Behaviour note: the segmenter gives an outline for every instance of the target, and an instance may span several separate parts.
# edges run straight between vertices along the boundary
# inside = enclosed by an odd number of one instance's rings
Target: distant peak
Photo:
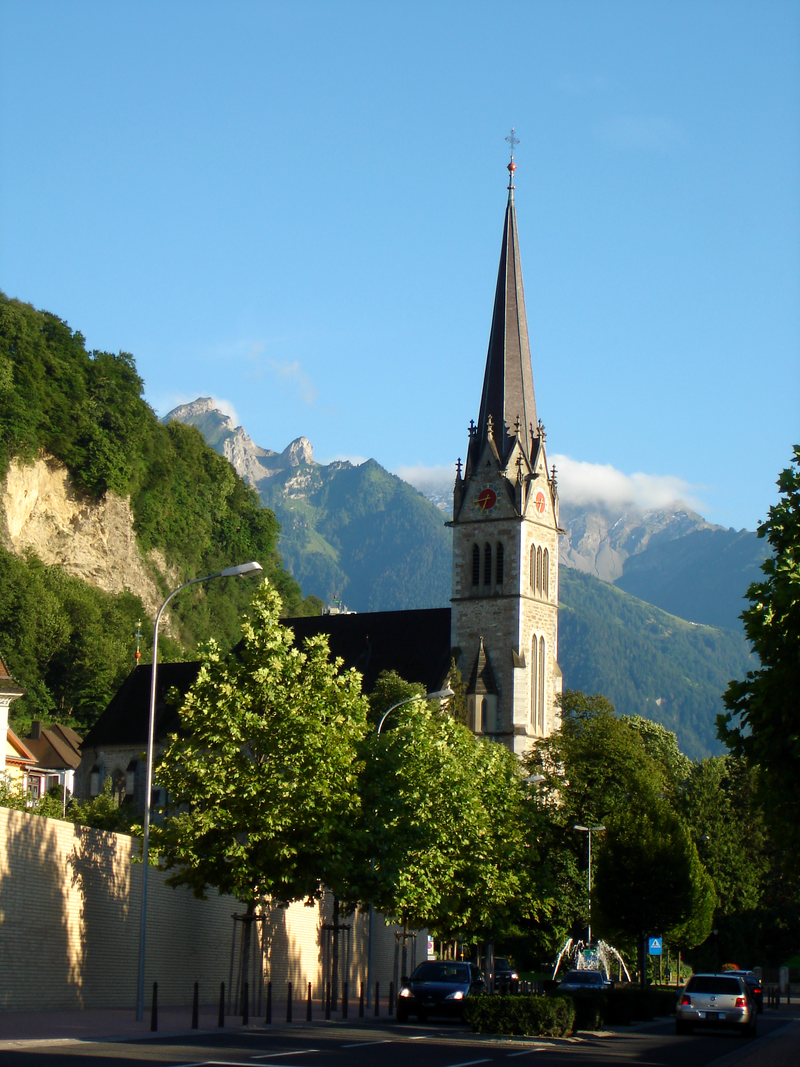
[[[167,423],[172,420],[183,421],[211,413],[217,415],[234,429],[233,420],[216,406],[217,402],[211,397],[200,397],[189,403],[180,405],[173,409],[163,418],[162,422]]]
[[[309,440],[305,437],[301,436],[290,443],[281,455],[281,459],[285,460],[289,466],[297,466],[313,463],[313,449]]]

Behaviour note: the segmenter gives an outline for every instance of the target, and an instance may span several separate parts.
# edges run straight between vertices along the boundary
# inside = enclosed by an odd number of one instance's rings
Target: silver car
[[[696,1027],[723,1028],[733,1028],[743,1036],[755,1036],[757,1023],[757,1005],[745,981],[737,975],[724,974],[695,974],[690,978],[679,997],[676,1008],[676,1035],[689,1034]]]

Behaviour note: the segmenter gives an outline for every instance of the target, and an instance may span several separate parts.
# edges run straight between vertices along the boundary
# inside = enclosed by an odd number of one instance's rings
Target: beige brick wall
[[[0,1010],[32,1010],[44,1008],[131,1008],[135,1007],[142,866],[130,862],[138,846],[132,839],[0,807]],[[148,917],[145,985],[148,1000],[153,981],[159,982],[159,1003],[165,1006],[190,1004],[195,980],[200,983],[203,1003],[215,1003],[222,980],[228,985],[233,923],[231,916],[244,910],[236,900],[211,891],[207,900],[196,900],[188,890],[165,886],[166,874],[151,867],[148,882]],[[273,909],[265,926],[266,961],[263,978],[272,980],[276,998],[285,997],[285,981],[292,980],[299,996],[311,980],[315,997],[320,995],[323,977],[322,924],[331,920],[332,900],[328,897],[311,908],[300,903]],[[373,980],[379,980],[385,998],[392,978],[396,927],[387,927],[376,914]],[[351,1000],[357,996],[357,985],[366,972],[368,918],[360,913],[343,921],[352,924]],[[424,958],[425,935],[419,938],[418,959]]]

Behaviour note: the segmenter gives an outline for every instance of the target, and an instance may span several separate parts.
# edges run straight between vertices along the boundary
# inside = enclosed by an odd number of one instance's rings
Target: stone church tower
[[[459,651],[457,663],[467,687],[470,728],[491,736],[521,755],[528,749],[533,739],[549,734],[561,721],[556,699],[561,690],[561,673],[557,663],[558,561],[558,500],[555,470],[548,472],[544,428],[536,412],[514,200],[514,163],[512,154],[501,255],[478,423],[470,425],[466,463],[458,461],[453,510],[452,646]]]

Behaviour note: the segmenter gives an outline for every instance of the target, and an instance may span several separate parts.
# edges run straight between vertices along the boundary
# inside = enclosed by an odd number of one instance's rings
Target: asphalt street
[[[717,1062],[723,1067],[741,1060],[746,1067],[778,1043],[770,1041],[770,1033],[777,1035],[788,1019],[765,1014],[759,1018],[759,1037],[750,1041],[725,1032],[676,1037],[672,1021],[657,1022],[636,1030],[581,1034],[562,1040],[486,1038],[472,1034],[456,1024],[416,1026],[377,1022],[373,1025],[323,1027],[298,1025],[198,1033],[190,1036],[113,1041],[25,1043],[24,1047],[6,1048],[0,1053],[1,1067],[71,1067],[80,1063],[97,1067],[124,1062],[155,1067],[379,1067],[477,1067],[484,1064],[508,1065],[532,1063],[539,1067],[629,1064],[634,1067],[696,1067]]]

